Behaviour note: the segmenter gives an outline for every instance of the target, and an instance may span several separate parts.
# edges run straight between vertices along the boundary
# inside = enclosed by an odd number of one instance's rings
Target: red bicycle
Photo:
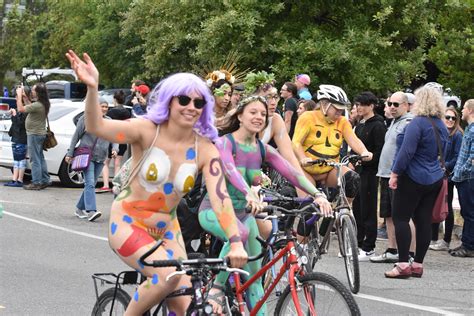
[[[233,299],[231,296],[230,315],[246,315],[245,292],[253,282],[260,282],[261,277],[274,266],[278,264],[280,268],[276,276],[265,290],[263,296],[250,311],[250,315],[256,315],[267,300],[282,277],[288,273],[288,284],[279,297],[274,314],[283,316],[294,315],[360,315],[360,311],[356,302],[350,291],[337,279],[325,273],[309,272],[298,264],[299,255],[295,247],[295,242],[292,231],[293,225],[296,217],[301,214],[313,213],[317,216],[321,215],[313,203],[300,209],[290,210],[277,206],[269,206],[264,209],[269,215],[265,218],[279,218],[286,219],[284,231],[286,238],[286,245],[266,264],[254,275],[242,284],[238,272],[232,275],[235,286]],[[280,215],[272,215],[277,211]]]

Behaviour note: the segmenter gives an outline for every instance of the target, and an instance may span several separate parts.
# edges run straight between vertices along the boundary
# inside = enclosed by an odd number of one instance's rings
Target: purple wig
[[[156,124],[161,124],[169,119],[169,106],[173,97],[181,95],[188,95],[194,92],[198,94],[205,99],[206,104],[202,111],[201,116],[193,128],[202,136],[208,138],[213,142],[218,136],[218,132],[214,125],[214,98],[206,84],[202,79],[195,75],[190,73],[176,73],[160,81],[152,91],[148,100],[147,113],[143,117],[152,121]]]

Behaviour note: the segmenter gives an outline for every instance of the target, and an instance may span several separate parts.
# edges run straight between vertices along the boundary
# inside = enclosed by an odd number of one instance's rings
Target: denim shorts
[[[20,161],[26,159],[27,148],[27,144],[13,143],[12,144],[13,157],[15,161]]]

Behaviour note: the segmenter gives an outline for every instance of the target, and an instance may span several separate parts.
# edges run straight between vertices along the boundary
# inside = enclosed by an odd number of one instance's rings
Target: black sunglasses
[[[447,121],[451,120],[452,121],[456,121],[456,117],[454,116],[452,116],[446,115],[445,118]]]
[[[202,109],[206,104],[206,103],[205,99],[201,99],[197,98],[198,99],[193,99],[185,95],[180,95],[175,97],[179,98],[178,99],[179,104],[182,106],[186,106],[190,104],[190,103],[192,99],[194,103],[194,107],[197,109]]]
[[[392,105],[396,108],[397,108],[402,104],[406,102],[403,102],[401,103],[397,102],[387,102],[388,107],[392,106]]]

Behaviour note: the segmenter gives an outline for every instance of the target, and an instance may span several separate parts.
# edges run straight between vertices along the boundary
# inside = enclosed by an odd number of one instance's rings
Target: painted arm
[[[74,51],[69,50],[66,56],[71,63],[71,67],[82,82],[86,84],[88,88],[85,103],[85,123],[86,131],[113,143],[130,144],[140,141],[143,122],[143,120],[131,120],[127,121],[111,120],[104,119],[99,104],[98,91],[99,73],[89,55],[84,52],[83,61],[76,55]]]
[[[254,194],[247,182],[243,178],[240,172],[236,168],[234,159],[232,153],[232,145],[230,140],[226,137],[220,137],[215,143],[217,149],[219,153],[223,166],[224,171],[226,178],[233,186],[247,197],[250,194]]]

